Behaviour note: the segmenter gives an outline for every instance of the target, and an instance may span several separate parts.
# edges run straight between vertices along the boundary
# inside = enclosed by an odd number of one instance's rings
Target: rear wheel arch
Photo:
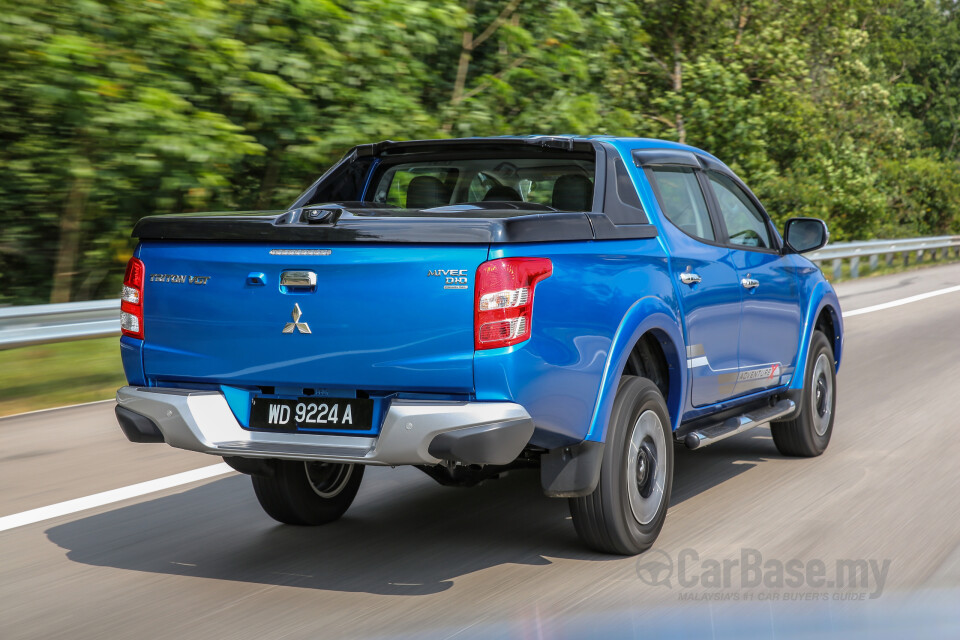
[[[649,379],[657,386],[666,401],[669,412],[672,419],[680,414],[683,388],[680,374],[682,363],[677,346],[667,333],[659,329],[651,329],[645,333],[634,343],[620,377],[629,376],[636,376]]]
[[[685,361],[681,356],[684,344],[682,331],[677,309],[671,306],[661,297],[650,295],[635,302],[623,317],[610,345],[606,364],[597,394],[593,415],[584,440],[595,442],[604,442],[607,424],[619,384],[633,350],[645,335],[649,333],[656,339],[669,367],[669,397],[667,401],[673,428],[678,427],[678,418],[681,412],[683,391],[687,383]]]

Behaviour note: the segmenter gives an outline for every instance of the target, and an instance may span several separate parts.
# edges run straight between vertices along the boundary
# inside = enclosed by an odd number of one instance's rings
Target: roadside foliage
[[[960,31],[954,2],[874,0],[727,1],[373,0],[51,0],[40,4],[0,0],[0,305],[115,297],[131,247],[130,228],[143,215],[210,210],[282,208],[352,144],[388,139],[540,133],[610,134],[660,137],[700,146],[724,160],[750,184],[778,223],[795,214],[826,218],[835,240],[960,233]]]

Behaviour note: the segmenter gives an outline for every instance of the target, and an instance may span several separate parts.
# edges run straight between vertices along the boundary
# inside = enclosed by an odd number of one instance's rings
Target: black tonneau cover
[[[135,225],[132,236],[145,240],[300,243],[376,242],[433,244],[448,243],[509,243],[652,238],[656,236],[656,228],[652,224],[614,225],[605,214],[593,212],[528,211],[513,209],[482,209],[475,211],[456,211],[366,210],[361,206],[354,211],[339,203],[279,212],[202,213],[144,217]],[[311,212],[321,218],[322,222],[309,222]]]

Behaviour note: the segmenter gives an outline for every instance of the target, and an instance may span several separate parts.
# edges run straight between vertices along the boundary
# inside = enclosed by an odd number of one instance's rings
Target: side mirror
[[[785,224],[784,231],[784,239],[789,249],[797,253],[803,253],[816,250],[825,246],[829,238],[827,226],[822,220],[815,218],[802,218],[798,217],[788,219]]]

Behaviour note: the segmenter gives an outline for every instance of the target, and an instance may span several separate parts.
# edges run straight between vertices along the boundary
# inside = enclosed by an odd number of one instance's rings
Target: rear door
[[[277,393],[306,388],[465,393],[473,390],[473,294],[476,269],[487,257],[487,245],[343,244],[322,247],[233,243],[145,241],[139,253],[147,272],[144,296],[144,369],[151,380],[276,387]]]
[[[732,177],[716,171],[707,171],[706,175],[731,253],[743,294],[739,356],[739,371],[735,393],[741,395],[787,383],[795,370],[802,321],[799,300],[799,287],[795,270],[781,254],[779,242],[765,213],[749,192]]]
[[[646,172],[666,220],[663,225],[669,244],[672,274],[677,280],[686,329],[688,371],[691,381],[693,406],[709,405],[733,396],[738,372],[738,346],[740,337],[741,293],[736,266],[731,262],[729,249],[718,242],[719,233],[709,212],[698,169],[690,166],[663,165],[647,167]]]

